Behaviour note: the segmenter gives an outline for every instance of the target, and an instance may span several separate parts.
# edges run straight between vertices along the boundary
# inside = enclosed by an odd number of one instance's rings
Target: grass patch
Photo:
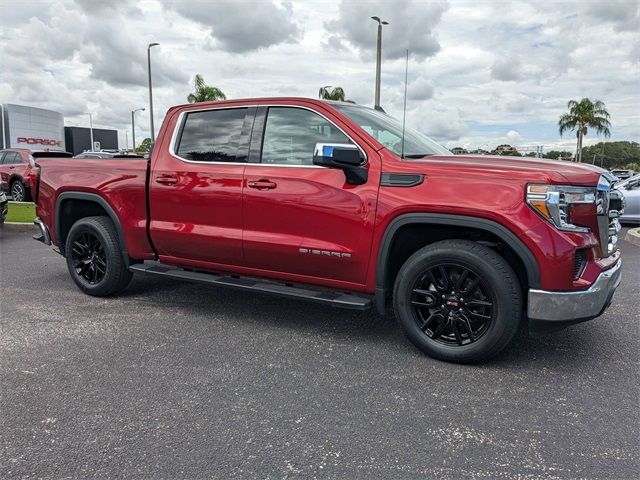
[[[32,203],[22,203],[9,202],[8,211],[6,222],[33,223],[36,216],[35,209],[35,205]]]

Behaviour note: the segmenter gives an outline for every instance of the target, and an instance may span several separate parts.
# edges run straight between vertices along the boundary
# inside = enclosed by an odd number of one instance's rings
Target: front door
[[[162,145],[152,165],[149,191],[150,217],[150,236],[161,260],[170,263],[214,268],[219,264],[242,265],[242,201],[243,179],[251,127],[253,123],[255,108],[221,108],[198,111],[184,111],[175,125],[176,133],[172,145]],[[169,137],[173,132],[165,132]]]
[[[380,172],[379,157],[372,149],[363,151],[367,156],[368,181],[361,185],[348,185],[343,171],[312,165],[315,143],[354,143],[352,139],[326,117],[306,108],[278,106],[260,109],[255,124],[260,124],[266,114],[262,143],[255,141],[256,129],[252,142],[252,158],[256,143],[259,149],[256,160],[261,163],[248,163],[245,172],[244,207],[244,255],[247,266],[263,270],[297,274],[301,281],[323,279],[329,284],[348,281],[352,286],[364,284],[369,261]]]

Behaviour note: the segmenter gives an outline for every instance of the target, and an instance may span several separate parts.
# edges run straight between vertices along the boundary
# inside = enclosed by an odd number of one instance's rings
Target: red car
[[[35,158],[56,157],[69,157],[73,156],[69,152],[49,151],[33,151],[28,149],[18,148],[0,149],[0,177],[2,180],[3,189],[11,196],[13,201],[32,201],[32,193],[35,187],[36,175],[34,168],[35,162]]]
[[[16,148],[0,150],[0,175],[3,184],[14,201],[30,201],[34,177],[30,161],[30,156],[31,152],[27,149]]]
[[[525,320],[534,328],[557,328],[599,316],[608,306],[620,281],[621,259],[616,243],[623,200],[611,187],[612,177],[595,166],[528,158],[453,155],[433,141],[382,112],[352,104],[297,98],[265,98],[182,105],[169,110],[149,159],[95,160],[50,159],[39,164],[36,197],[40,241],[54,245],[66,258],[70,275],[81,290],[95,296],[113,295],[125,288],[135,272],[297,298],[344,308],[363,309],[374,307],[382,315],[390,305],[409,339],[425,353],[451,362],[476,362],[491,357],[505,347]]]

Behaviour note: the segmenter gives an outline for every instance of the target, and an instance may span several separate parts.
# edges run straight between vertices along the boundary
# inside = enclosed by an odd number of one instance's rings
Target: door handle
[[[165,185],[174,185],[178,183],[178,180],[176,176],[172,175],[163,175],[156,177],[155,181],[158,183]]]
[[[248,183],[248,187],[257,189],[261,190],[265,189],[274,189],[278,186],[277,185],[276,183],[265,179],[260,179],[262,180],[254,181],[249,181]]]

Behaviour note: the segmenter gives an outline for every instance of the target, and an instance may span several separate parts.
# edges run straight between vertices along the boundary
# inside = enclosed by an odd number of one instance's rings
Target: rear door
[[[166,262],[214,268],[220,264],[242,265],[242,200],[243,178],[248,152],[248,144],[256,108],[227,108],[183,111],[175,125],[171,145],[157,145],[158,153],[154,155],[149,188],[150,219],[150,237],[161,259]],[[165,131],[164,136],[172,136],[172,131]]]
[[[272,106],[260,108],[257,114],[251,148],[252,163],[248,164],[245,172],[244,209],[244,253],[247,266],[267,271],[299,275],[301,281],[324,279],[323,283],[333,285],[348,282],[353,285],[365,283],[373,234],[374,220],[380,173],[380,161],[376,152],[360,142],[360,148],[367,158],[368,180],[362,185],[348,185],[343,171],[312,165],[315,143],[356,143],[346,132],[348,127],[340,127],[329,118],[330,112],[320,113],[301,106]]]

